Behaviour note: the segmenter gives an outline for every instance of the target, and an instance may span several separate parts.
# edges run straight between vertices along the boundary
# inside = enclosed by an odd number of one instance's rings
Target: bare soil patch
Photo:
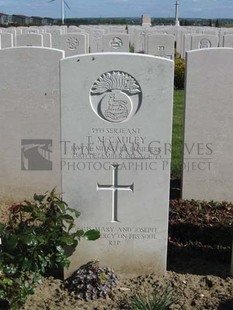
[[[155,274],[141,275],[132,277],[128,277],[118,274],[119,281],[117,287],[107,299],[100,299],[92,301],[82,301],[78,300],[64,288],[63,281],[52,277],[44,278],[42,285],[38,286],[34,295],[29,297],[23,309],[28,310],[46,309],[51,310],[59,309],[68,310],[76,309],[89,310],[130,309],[129,303],[136,294],[142,294],[145,296],[152,292],[156,291],[161,295],[167,287],[173,290],[174,302],[170,309],[221,310],[233,310],[233,277],[229,277],[230,261],[230,252],[228,252],[224,258],[217,256],[212,253],[205,255],[205,251],[188,250],[182,246],[178,247],[170,242],[168,249],[168,273],[164,276],[159,276]],[[6,222],[8,214],[8,206],[5,204],[0,204],[0,222]]]

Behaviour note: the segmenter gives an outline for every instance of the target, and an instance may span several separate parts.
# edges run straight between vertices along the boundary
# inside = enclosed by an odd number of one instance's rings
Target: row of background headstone
[[[202,48],[217,47],[233,47],[233,31],[226,28],[200,27],[188,27],[158,26],[152,27],[130,26],[127,27],[123,26],[72,26],[68,27],[64,26],[43,26],[39,27],[0,28],[0,45],[1,49],[18,46],[39,46],[60,49],[65,51],[66,56],[81,54],[100,52],[126,52],[131,51],[174,59],[174,47],[175,45],[177,54],[184,58],[186,51]]]
[[[61,192],[61,156],[60,151],[61,127],[59,71],[59,61],[65,56],[62,51],[32,47],[0,49],[0,65],[3,73],[0,77],[0,130],[1,134],[0,167],[0,193],[1,201],[12,201],[31,198],[34,193],[40,193],[55,187]],[[186,99],[184,141],[184,163],[186,167],[183,172],[183,198],[206,200],[233,200],[233,167],[232,163],[233,153],[233,115],[232,104],[233,92],[232,88],[233,70],[233,49],[227,48],[195,50],[187,53]],[[152,98],[154,102],[148,103],[148,107],[158,105],[157,112],[151,113],[146,104],[141,103],[141,108],[145,116],[140,122],[136,122],[139,112],[133,120],[133,128],[141,128],[148,122],[154,122],[154,117],[165,115],[158,110],[163,105],[164,96],[172,94],[172,69],[155,58],[148,57],[154,63],[153,86],[146,80],[151,69],[146,66],[146,72],[142,67],[136,70],[146,55],[121,54],[125,58],[122,65],[119,58],[115,63],[117,55],[98,54],[101,58],[95,68],[99,72],[91,71],[91,64],[96,61],[95,57],[88,58],[88,62],[81,66],[83,70],[76,70],[75,64],[82,62],[83,58],[67,58],[67,64],[73,71],[64,69],[63,82],[67,89],[63,92],[63,109],[68,115],[72,115],[73,108],[69,105],[65,105],[68,99],[75,105],[80,113],[78,117],[79,122],[69,122],[69,117],[63,122],[69,132],[73,130],[78,134],[82,127],[82,121],[91,123],[87,115],[83,113],[82,102],[89,102],[90,92],[83,93],[80,85],[91,86],[98,79],[99,75],[109,71],[119,70],[123,72],[132,73],[135,78],[139,80],[145,92],[142,98]],[[167,165],[156,172],[156,179],[160,183],[154,186],[154,191],[157,187],[160,193],[164,190],[166,209],[168,200],[169,158],[167,158]],[[80,184],[81,180],[75,180],[70,185],[79,195],[88,192],[87,184]],[[76,163],[67,161],[63,163],[63,168],[70,170],[79,175],[84,166],[79,167]],[[166,123],[166,137],[170,138],[167,131],[171,120],[170,115],[163,125],[159,117],[158,122],[159,127],[152,132],[161,134]],[[92,127],[107,130],[108,126],[99,124],[95,125],[93,120]],[[148,174],[154,173],[155,167],[148,164],[145,169],[149,169]],[[86,208],[84,196],[77,207]],[[161,136],[160,143],[167,143],[166,139]],[[165,260],[163,255],[161,268],[164,269]],[[96,196],[92,206],[89,202],[89,208],[93,208],[96,202]],[[83,79],[83,74],[85,70],[90,73]],[[160,85],[159,89],[154,93],[155,85]],[[107,179],[102,175],[100,179],[107,183]],[[72,81],[73,89],[65,80]],[[153,178],[144,184],[153,184]],[[164,234],[162,246],[165,254]],[[93,113],[92,108],[88,105],[89,113]],[[167,231],[167,222],[163,228]],[[163,190],[160,186],[165,181]],[[76,95],[76,84],[79,90]],[[170,110],[171,102],[167,103]],[[94,171],[89,171],[92,177]],[[144,191],[139,189],[142,196]],[[115,128],[115,123],[110,125]],[[153,139],[151,135],[149,142]]]

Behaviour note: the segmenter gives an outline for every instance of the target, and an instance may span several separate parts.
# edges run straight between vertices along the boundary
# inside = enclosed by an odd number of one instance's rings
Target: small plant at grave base
[[[67,253],[64,249],[68,248],[70,252],[74,251],[80,239],[95,240],[100,237],[99,231],[93,230],[89,230],[85,232],[82,230],[75,230],[75,218],[79,217],[80,213],[74,209],[70,208],[67,204],[58,197],[54,190],[44,195],[34,195],[34,202],[25,201],[20,204],[11,205],[10,210],[9,221],[5,224],[0,224],[1,247],[0,252],[0,288],[0,303],[7,303],[10,309],[19,309],[21,305],[25,302],[27,295],[32,294],[37,283],[40,283],[41,276],[45,274],[48,269],[58,269],[68,267],[70,263]]]
[[[74,293],[76,298],[79,299],[89,300],[93,300],[97,299],[101,297],[107,297],[117,285],[117,277],[114,272],[110,268],[106,267],[100,267],[98,261],[93,261],[95,262],[90,262],[82,266],[72,274],[72,276],[66,280],[65,285],[66,288]]]
[[[185,61],[181,58],[176,58],[175,60],[175,64],[174,81],[174,85],[175,89],[179,89],[180,90],[184,89],[185,77]]]
[[[130,53],[134,53],[134,46],[135,45],[131,44],[129,46],[129,51]]]
[[[25,272],[19,271],[11,267],[5,266],[1,268],[0,285],[0,309],[8,310],[6,309],[16,310],[21,309],[27,298],[27,296],[33,294],[35,289],[36,284],[41,284],[41,275],[35,273]]]
[[[153,293],[145,297],[141,295],[136,295],[130,305],[130,310],[167,310],[173,303],[173,292],[174,291],[166,289],[162,295],[163,296],[158,296],[156,292]]]

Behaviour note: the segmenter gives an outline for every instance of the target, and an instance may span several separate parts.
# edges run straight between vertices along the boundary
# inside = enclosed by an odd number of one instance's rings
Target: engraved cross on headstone
[[[122,190],[133,191],[134,186],[134,182],[130,185],[119,185],[118,182],[118,169],[119,165],[117,164],[112,164],[113,169],[112,184],[108,185],[101,185],[97,183],[97,191],[100,190],[108,190],[112,191],[112,218],[111,222],[119,222],[118,219],[117,215],[118,203],[118,190]]]

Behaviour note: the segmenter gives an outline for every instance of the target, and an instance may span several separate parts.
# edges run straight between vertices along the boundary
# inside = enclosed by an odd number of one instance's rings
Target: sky
[[[143,14],[148,14],[153,17],[174,17],[175,13],[175,0],[66,0],[70,8],[71,9],[65,8],[65,17],[68,18],[75,17],[79,18],[86,17],[139,17]],[[184,18],[233,18],[233,0],[179,0],[179,17]],[[17,14],[29,16],[35,16],[60,18],[61,14],[61,0],[56,0],[50,3],[49,0],[0,0],[0,12],[8,14]]]

